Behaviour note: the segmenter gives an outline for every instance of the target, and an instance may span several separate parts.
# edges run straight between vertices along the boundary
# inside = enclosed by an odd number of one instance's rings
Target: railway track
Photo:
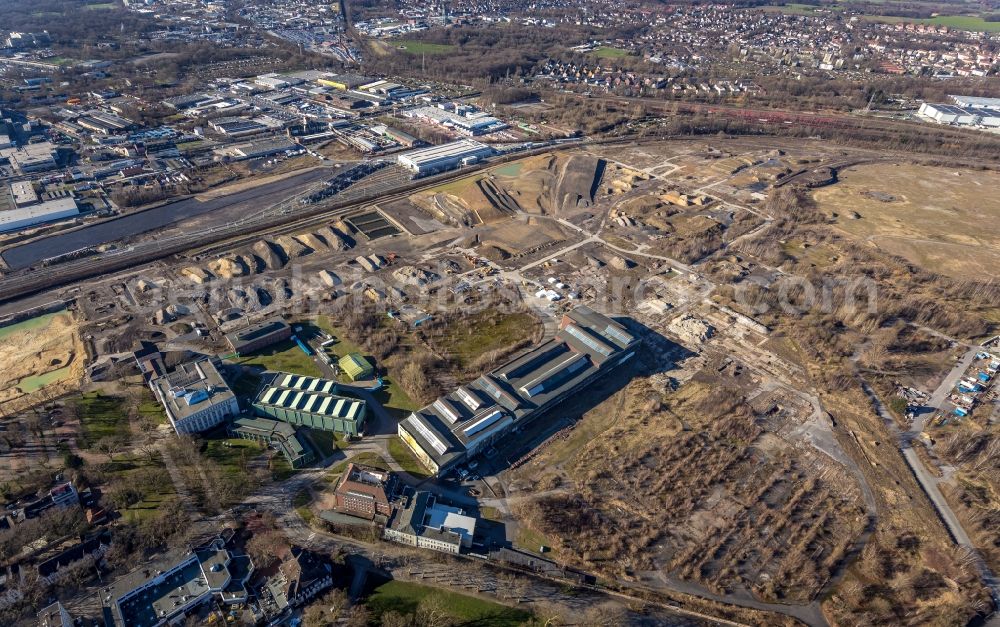
[[[64,286],[74,282],[142,265],[174,255],[215,245],[231,249],[267,236],[303,231],[333,220],[376,201],[392,201],[430,187],[517,159],[585,145],[586,141],[555,143],[528,150],[500,156],[484,163],[409,182],[391,191],[373,191],[345,200],[335,198],[332,202],[302,207],[297,204],[298,194],[263,211],[254,219],[233,223],[195,235],[140,242],[118,250],[12,273],[0,280],[0,303],[10,302],[39,292]],[[277,210],[287,204],[288,212]],[[294,204],[295,213],[290,212]]]

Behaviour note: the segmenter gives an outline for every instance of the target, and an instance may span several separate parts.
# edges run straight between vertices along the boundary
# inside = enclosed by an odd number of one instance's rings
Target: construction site
[[[515,438],[498,439],[431,469],[449,489],[471,490],[505,527],[510,546],[549,557],[634,592],[687,595],[813,623],[865,614],[874,622],[896,622],[902,607],[920,598],[910,622],[945,616],[964,623],[988,605],[990,593],[972,556],[984,552],[997,568],[976,510],[996,501],[943,475],[938,503],[908,460],[907,406],[891,401],[897,387],[933,392],[947,381],[954,359],[995,331],[996,305],[976,280],[946,290],[935,274],[981,277],[996,246],[989,238],[998,208],[988,193],[995,172],[925,165],[908,158],[810,140],[711,138],[569,145],[425,181],[326,213],[290,215],[282,224],[187,248],[77,284],[3,305],[8,312],[57,299],[71,308],[42,320],[0,329],[19,349],[5,356],[0,396],[6,403],[72,382],[108,380],[142,340],[170,351],[217,355],[243,367],[253,359],[234,356],[225,336],[273,316],[315,323],[378,362],[378,374],[399,387],[389,415],[394,421],[556,337],[561,316],[583,304],[608,316],[642,342],[634,358],[577,391],[556,411],[535,419]],[[989,442],[968,443],[962,425],[946,425],[915,463],[945,458],[984,486],[993,480],[975,469]],[[886,176],[926,178],[946,179],[930,194],[887,192]],[[964,545],[942,521],[953,506],[974,538]],[[860,276],[875,277],[878,306],[869,307],[870,291],[848,292]],[[296,360],[310,369],[332,367],[330,354]],[[830,302],[805,298],[804,282],[829,291]],[[949,228],[932,230],[930,216],[948,212]],[[373,173],[376,187],[389,184],[384,168]],[[997,426],[982,419],[990,439]]]

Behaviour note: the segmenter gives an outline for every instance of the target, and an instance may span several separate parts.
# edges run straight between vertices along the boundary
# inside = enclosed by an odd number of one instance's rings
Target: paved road
[[[928,402],[928,407],[933,411],[921,411],[914,419],[909,430],[904,435],[908,440],[919,435],[923,430],[927,416],[941,409],[944,402],[973,362],[977,353],[981,350],[981,347],[970,347],[932,394]]]

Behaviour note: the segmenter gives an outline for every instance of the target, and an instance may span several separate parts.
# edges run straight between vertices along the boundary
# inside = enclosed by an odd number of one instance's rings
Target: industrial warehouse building
[[[465,139],[445,144],[406,152],[398,156],[398,163],[420,176],[446,171],[464,165],[474,163],[493,154],[493,149],[487,145],[473,140]]]
[[[339,387],[335,381],[279,372],[275,373],[266,373],[264,377],[270,377],[257,394],[252,405],[257,416],[283,421],[297,426],[302,426],[356,436],[364,432],[367,408],[364,400],[338,395]]]
[[[223,422],[227,417],[239,414],[239,407],[236,397],[230,389],[219,372],[217,365],[213,360],[205,358],[196,361],[182,364],[169,374],[153,379],[150,384],[164,408],[172,426],[178,434],[187,434],[205,431]]]
[[[0,232],[14,231],[44,223],[79,216],[79,210],[76,200],[70,195],[40,198],[30,182],[12,182],[8,189],[0,189]]]
[[[991,107],[963,106],[950,104],[932,103],[924,103],[919,107],[918,114],[942,124],[948,124],[962,126],[979,126],[991,128],[1000,127],[1000,107],[990,108]]]
[[[225,337],[233,352],[240,355],[245,355],[290,338],[292,333],[291,327],[285,321],[278,317],[273,317],[261,321],[244,328],[226,334]]]
[[[531,351],[424,407],[399,423],[398,434],[421,461],[435,473],[442,474],[488,447],[518,425],[528,422],[633,356],[640,341],[618,323],[588,307],[581,306],[564,315],[556,336]]]

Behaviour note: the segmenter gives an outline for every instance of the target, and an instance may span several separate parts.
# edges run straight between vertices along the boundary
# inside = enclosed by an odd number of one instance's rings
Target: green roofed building
[[[374,369],[370,362],[357,352],[352,352],[342,357],[338,363],[339,367],[351,381],[365,380],[373,377]]]
[[[231,434],[246,440],[261,441],[278,449],[285,457],[292,468],[300,468],[314,462],[314,456],[312,450],[299,439],[294,426],[285,422],[277,421],[264,418],[239,418],[234,420],[230,428]]]
[[[364,432],[367,409],[365,400],[339,395],[337,383],[330,380],[279,372],[268,374],[272,378],[265,383],[256,396],[253,405],[254,412],[259,416],[302,426],[356,436]]]

